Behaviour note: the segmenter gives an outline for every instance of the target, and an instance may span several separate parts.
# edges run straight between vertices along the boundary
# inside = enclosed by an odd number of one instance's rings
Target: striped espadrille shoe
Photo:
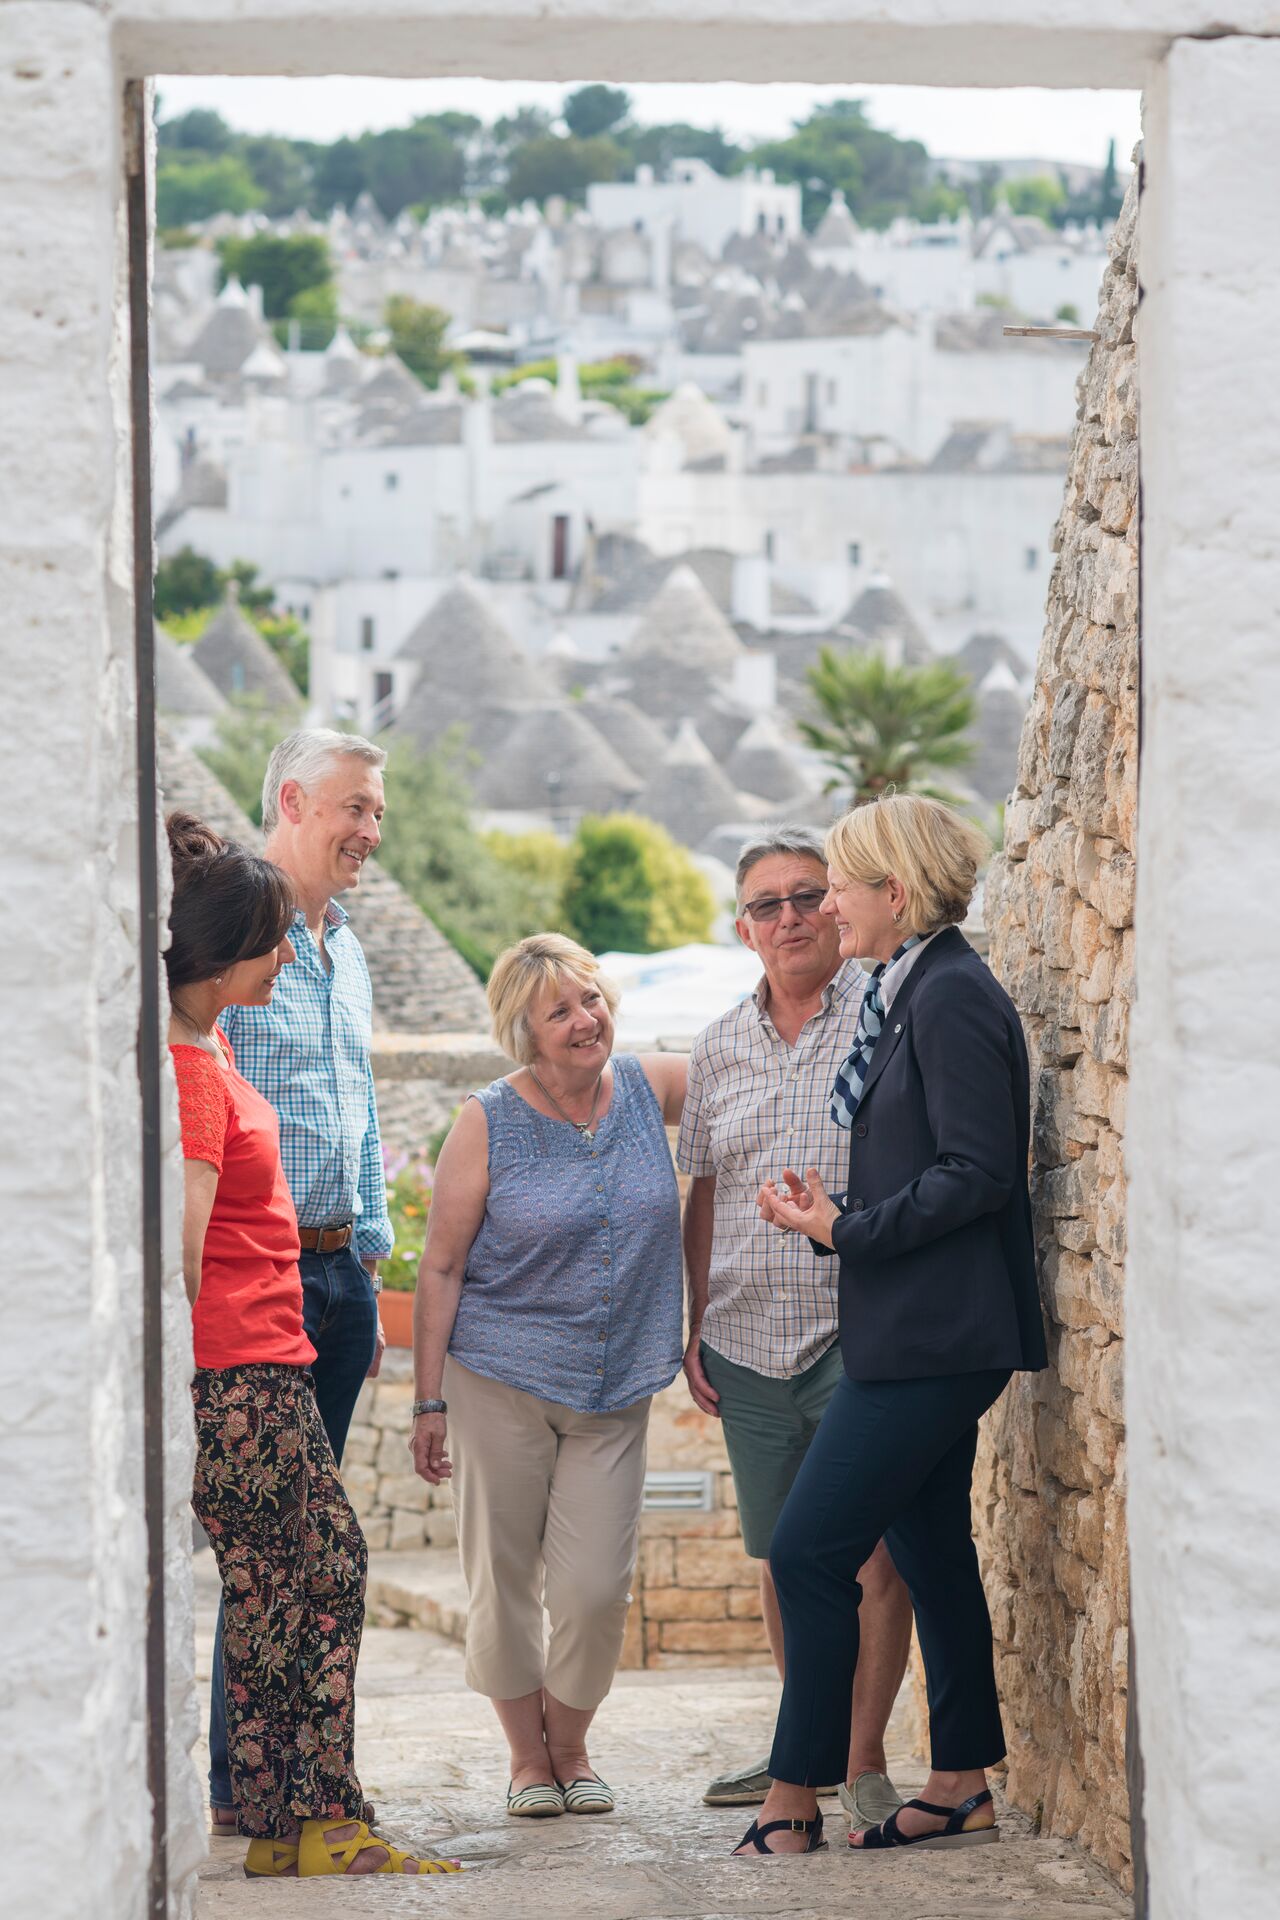
[[[582,1777],[566,1784],[556,1783],[561,1786],[565,1811],[572,1814],[598,1814],[612,1812],[615,1806],[614,1796],[609,1786],[597,1777]]]
[[[529,1818],[546,1818],[560,1816],[565,1812],[565,1797],[562,1789],[557,1785],[535,1783],[517,1792],[508,1789],[506,1809],[509,1816]]]

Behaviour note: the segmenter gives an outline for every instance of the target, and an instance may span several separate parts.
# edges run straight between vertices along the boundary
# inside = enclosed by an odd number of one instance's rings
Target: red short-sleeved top
[[[197,1367],[217,1369],[247,1364],[310,1365],[317,1356],[304,1330],[296,1214],[281,1163],[277,1115],[267,1100],[235,1070],[231,1047],[220,1030],[214,1030],[230,1064],[227,1071],[202,1047],[181,1044],[170,1047],[176,1074],[184,1158],[204,1160],[219,1170],[219,1180],[204,1243],[200,1291],[193,1309],[194,1354]]]

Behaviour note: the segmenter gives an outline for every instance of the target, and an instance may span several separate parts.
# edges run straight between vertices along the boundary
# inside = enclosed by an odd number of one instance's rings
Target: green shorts
[[[766,1560],[777,1519],[822,1416],[844,1369],[838,1342],[802,1373],[789,1378],[770,1378],[728,1360],[703,1343],[700,1353],[707,1378],[718,1395],[723,1432],[734,1479],[745,1551],[749,1557]]]

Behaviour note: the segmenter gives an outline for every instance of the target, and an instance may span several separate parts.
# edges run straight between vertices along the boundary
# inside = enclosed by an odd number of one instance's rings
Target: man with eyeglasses
[[[692,1179],[683,1223],[691,1331],[683,1367],[698,1408],[721,1419],[734,1480],[746,1553],[761,1562],[761,1603],[766,1630],[780,1677],[784,1666],[782,1627],[767,1558],[774,1525],[843,1367],[838,1342],[837,1263],[819,1259],[806,1238],[772,1233],[755,1207],[759,1186],[789,1167],[817,1167],[830,1192],[844,1186],[849,1140],[830,1120],[831,1089],[850,1049],[867,977],[856,960],[841,961],[834,919],[818,912],[828,884],[822,843],[808,830],[783,828],[747,845],[737,866],[738,935],[760,958],[764,974],[755,992],[712,1023],[694,1043],[677,1153],[678,1165]],[[912,1621],[909,1597],[882,1541],[858,1577],[864,1593],[848,1769],[838,1793],[854,1828],[877,1826],[902,1803],[887,1774],[884,1732],[906,1668]],[[767,1758],[712,1780],[703,1799],[712,1806],[763,1802],[770,1785]]]

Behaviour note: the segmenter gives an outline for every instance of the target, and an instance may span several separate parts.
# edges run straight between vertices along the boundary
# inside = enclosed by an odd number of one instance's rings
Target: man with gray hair
[[[377,1262],[393,1250],[371,1063],[372,992],[363,952],[335,896],[358,887],[365,863],[381,842],[384,750],[358,736],[318,728],[291,733],[274,748],[265,774],[262,811],[267,855],[290,877],[296,902],[290,937],[297,959],[280,972],[270,1006],[230,1006],[221,1018],[238,1070],[273,1106],[279,1118],[281,1156],[300,1226],[304,1325],[317,1354],[312,1370],[319,1412],[339,1464],[361,1383],[378,1370],[384,1343],[377,1305]],[[221,1613],[213,1669],[210,1787],[214,1826],[236,1830],[227,1759],[220,1639]]]
[[[740,856],[736,875],[739,937],[759,958],[764,973],[756,991],[707,1027],[693,1046],[676,1160],[691,1181],[684,1222],[691,1334],[683,1364],[697,1407],[722,1420],[747,1555],[760,1560],[762,1615],[780,1677],[784,1666],[782,1626],[768,1562],[773,1527],[841,1373],[836,1263],[819,1259],[803,1235],[780,1236],[761,1221],[755,1202],[760,1185],[790,1167],[817,1167],[831,1192],[845,1185],[849,1138],[829,1120],[832,1085],[849,1052],[867,979],[856,959],[841,961],[835,921],[819,911],[828,885],[822,842],[807,829],[781,828],[750,843]],[[875,1826],[902,1804],[887,1775],[884,1734],[906,1665],[911,1629],[910,1599],[882,1541],[862,1570],[861,1643],[854,1687],[851,1747],[840,1797],[855,1828]],[[767,1759],[714,1779],[704,1797],[709,1805],[740,1805],[763,1801],[770,1785]]]

